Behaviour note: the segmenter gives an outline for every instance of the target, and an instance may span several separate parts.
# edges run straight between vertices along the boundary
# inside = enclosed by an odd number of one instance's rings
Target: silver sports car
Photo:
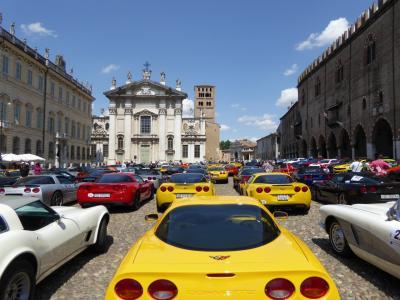
[[[64,203],[76,201],[77,184],[74,183],[67,178],[61,175],[50,175],[40,175],[24,177],[17,180],[16,183],[11,186],[7,186],[0,188],[0,195],[12,195],[38,198],[48,205],[55,206],[63,205]]]

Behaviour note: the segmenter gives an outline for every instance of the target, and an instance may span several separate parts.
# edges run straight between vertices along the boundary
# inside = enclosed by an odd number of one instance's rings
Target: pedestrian
[[[34,175],[40,175],[42,171],[42,168],[39,162],[37,162],[34,167]]]
[[[25,163],[21,163],[20,166],[20,172],[22,177],[27,177],[29,174],[29,165]]]
[[[363,167],[363,165],[361,161],[357,159],[355,161],[350,164],[350,168],[352,172],[361,172]]]

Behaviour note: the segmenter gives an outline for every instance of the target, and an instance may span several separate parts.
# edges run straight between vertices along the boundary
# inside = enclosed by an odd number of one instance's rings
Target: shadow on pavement
[[[59,290],[61,286],[77,273],[81,268],[91,260],[99,255],[90,249],[86,249],[81,253],[55,271],[38,284],[36,291],[35,300],[44,300],[51,299],[54,294]],[[101,255],[107,255],[107,253],[114,240],[112,236],[108,235],[107,238],[107,252]]]
[[[373,284],[377,289],[382,290],[388,295],[395,299],[399,299],[400,291],[400,287],[399,280],[393,276],[383,271],[363,260],[357,257],[350,258],[346,258],[336,255],[331,248],[330,244],[329,239],[317,238],[313,238],[312,242],[318,246],[324,251],[331,256],[335,257],[339,261],[361,277]],[[343,281],[347,280],[344,276]]]

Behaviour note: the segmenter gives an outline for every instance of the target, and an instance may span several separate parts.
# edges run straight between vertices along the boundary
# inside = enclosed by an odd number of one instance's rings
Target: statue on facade
[[[127,80],[128,78],[127,82],[130,83],[132,82],[132,73],[129,71],[127,75]]]
[[[11,35],[13,35],[14,37],[15,33],[15,23],[14,21],[11,25],[10,30]]]
[[[181,87],[181,82],[178,78],[176,81],[176,89],[182,88]]]
[[[160,75],[161,76],[160,80],[161,82],[165,82],[166,78],[166,76],[165,72],[161,72]]]
[[[2,13],[0,11],[0,25],[2,25],[3,17]]]

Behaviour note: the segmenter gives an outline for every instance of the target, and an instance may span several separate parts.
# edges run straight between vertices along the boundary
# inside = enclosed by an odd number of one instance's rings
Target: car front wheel
[[[347,257],[351,257],[352,256],[352,252],[349,246],[343,230],[340,224],[337,220],[335,220],[330,223],[329,230],[329,239],[331,246],[335,253],[336,253],[341,256]]]
[[[11,264],[2,275],[2,279],[0,282],[0,299],[18,300],[33,299],[35,287],[35,273],[34,268],[28,260],[22,259]]]

